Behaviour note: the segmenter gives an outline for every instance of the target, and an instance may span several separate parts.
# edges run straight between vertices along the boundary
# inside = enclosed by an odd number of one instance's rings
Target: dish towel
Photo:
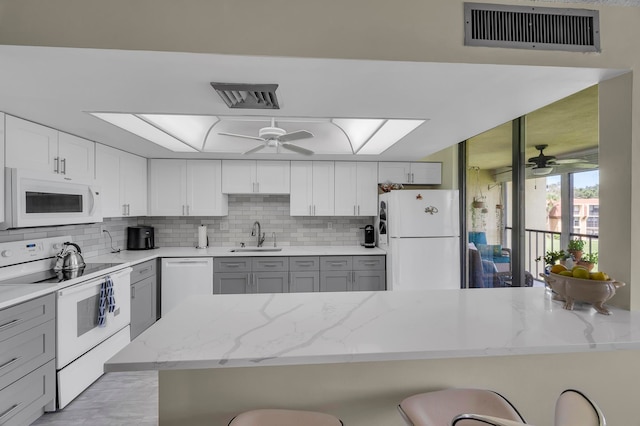
[[[116,304],[112,280],[110,276],[106,276],[104,281],[101,283],[100,292],[100,300],[98,314],[98,327],[106,327],[106,320],[107,312],[114,312]]]

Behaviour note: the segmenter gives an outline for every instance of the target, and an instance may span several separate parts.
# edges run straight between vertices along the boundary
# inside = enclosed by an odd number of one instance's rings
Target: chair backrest
[[[606,422],[603,414],[597,405],[593,401],[580,391],[572,389],[567,389],[561,393],[556,402],[555,411],[555,426],[606,426]]]
[[[403,417],[415,426],[449,426],[457,415],[465,413],[474,413],[484,415],[493,416],[524,423],[524,419],[510,402],[500,394],[489,390],[479,389],[447,389],[445,390],[423,393],[411,396],[403,400],[398,407]]]
[[[343,426],[342,421],[330,414],[317,412],[296,410],[276,409],[257,409],[241,413],[233,419],[232,419],[228,426],[329,426]]]

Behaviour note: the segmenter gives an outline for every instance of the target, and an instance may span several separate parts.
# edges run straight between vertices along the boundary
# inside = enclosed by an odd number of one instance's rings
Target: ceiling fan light
[[[548,175],[549,174],[553,171],[553,167],[545,166],[547,167],[533,167],[532,172],[533,175],[538,176]]]

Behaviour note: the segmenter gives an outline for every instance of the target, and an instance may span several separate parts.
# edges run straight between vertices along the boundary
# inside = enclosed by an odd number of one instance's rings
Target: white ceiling
[[[171,152],[89,115],[88,111],[231,116],[306,117],[313,119],[332,117],[421,119],[429,120],[380,156],[356,156],[315,155],[315,159],[412,160],[421,158],[612,77],[622,74],[625,70],[491,65],[234,56],[228,55],[10,46],[0,46],[0,110],[108,145],[150,158],[241,158],[236,154],[209,153],[181,154]],[[230,110],[210,86],[211,81],[235,83],[277,83],[281,110]],[[298,158],[298,154],[257,154],[248,158]],[[321,137],[304,143],[308,149],[323,142]],[[255,133],[255,128],[233,128],[238,133]]]

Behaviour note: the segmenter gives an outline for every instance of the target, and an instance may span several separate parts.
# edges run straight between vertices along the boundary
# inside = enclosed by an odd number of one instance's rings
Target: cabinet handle
[[[14,319],[4,324],[0,325],[0,330],[1,330],[8,327],[15,325],[21,321],[21,319],[17,318],[18,319]]]
[[[13,405],[8,409],[4,412],[0,414],[0,422],[3,422],[9,415],[12,412],[19,407],[23,403],[17,403]]]
[[[407,182],[410,183],[411,181],[411,175],[409,172],[407,175]]]
[[[123,204],[122,207],[122,215],[125,216],[126,216],[126,204]]]
[[[317,215],[316,214],[316,207],[314,204],[313,209],[313,216]]]
[[[190,206],[188,205],[186,205],[186,215],[189,216],[190,214]]]
[[[142,269],[137,272],[140,274],[144,274],[151,270],[151,269],[149,266],[148,268]]]
[[[333,266],[341,266],[345,265],[346,267],[346,263],[342,262],[330,262],[330,265]]]
[[[356,207],[354,204],[353,209],[353,213],[355,217],[356,214]]]
[[[61,159],[62,167],[63,165],[61,172],[62,174],[66,174],[66,158],[62,158],[64,159]]]
[[[130,204],[126,204],[127,217],[128,216],[130,216]]]
[[[249,287],[252,287],[253,284],[251,278],[251,273],[248,273],[247,276],[247,283]]]
[[[232,268],[239,267],[240,265],[240,263],[224,263],[223,265],[226,267]]]
[[[275,267],[279,266],[278,264],[274,263],[262,263],[262,266],[267,267]]]
[[[313,261],[296,261],[295,264],[302,266],[309,265],[313,265]]]
[[[59,173],[59,157],[55,157],[54,160],[54,173]]]
[[[360,213],[360,207],[358,204],[357,210],[357,214],[359,217]]]
[[[379,263],[376,261],[364,261],[360,263],[364,264],[362,265],[369,266],[375,266]]]
[[[257,191],[255,191],[259,193],[260,192],[259,183],[259,182],[256,183]]]
[[[1,370],[11,365],[20,359],[22,357],[14,357],[14,358],[1,365],[0,366],[0,370]]]
[[[182,205],[182,214],[184,217],[185,213],[185,205]]]
[[[312,213],[312,207],[313,206],[309,205],[309,214],[311,217]]]
[[[131,299],[135,299],[135,286],[131,286]]]

